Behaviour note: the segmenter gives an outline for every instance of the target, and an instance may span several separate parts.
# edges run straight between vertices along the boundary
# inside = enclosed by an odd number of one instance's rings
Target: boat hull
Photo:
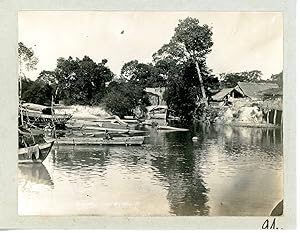
[[[123,145],[127,146],[132,145],[142,145],[144,142],[144,136],[138,136],[134,137],[115,137],[111,139],[107,139],[92,137],[73,137],[59,138],[56,140],[57,144],[62,145]]]
[[[59,114],[49,115],[31,111],[23,111],[23,116],[24,120],[28,120],[33,123],[39,125],[46,125],[49,123],[53,122],[56,124],[64,124],[73,116],[69,114]]]
[[[54,141],[50,141],[50,142],[34,145],[36,146],[31,146],[23,148],[19,148],[18,151],[18,163],[42,163],[46,158],[50,152],[52,147],[54,143]]]

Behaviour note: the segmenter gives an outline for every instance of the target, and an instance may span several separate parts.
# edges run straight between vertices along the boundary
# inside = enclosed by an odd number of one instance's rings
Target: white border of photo
[[[269,216],[255,217],[153,217],[112,217],[90,216],[18,216],[17,211],[18,202],[17,193],[17,127],[18,92],[17,61],[18,11],[24,10],[87,11],[219,11],[276,11],[283,12],[284,22],[284,135],[283,143],[284,151],[284,215],[276,218],[278,227],[284,229],[294,229],[296,225],[296,121],[295,107],[296,86],[295,59],[296,53],[295,22],[296,14],[295,10],[296,2],[292,0],[245,0],[241,1],[231,0],[191,0],[187,1],[177,0],[125,0],[121,1],[115,0],[106,1],[102,0],[46,0],[42,1],[34,0],[21,0],[17,1],[4,0],[0,2],[0,102],[1,109],[0,120],[0,135],[1,139],[0,148],[1,153],[0,158],[0,229],[7,229],[130,229],[245,229],[261,229],[263,222],[267,219],[273,220],[274,218]]]

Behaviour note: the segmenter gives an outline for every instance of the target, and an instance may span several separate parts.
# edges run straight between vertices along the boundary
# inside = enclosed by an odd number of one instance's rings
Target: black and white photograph
[[[109,216],[141,217],[188,216],[282,216],[285,207],[284,192],[284,155],[283,150],[284,126],[283,115],[284,39],[283,12],[261,11],[237,11],[233,12],[209,11],[38,11],[29,10],[18,12],[18,117],[18,149],[17,182],[18,216]]]

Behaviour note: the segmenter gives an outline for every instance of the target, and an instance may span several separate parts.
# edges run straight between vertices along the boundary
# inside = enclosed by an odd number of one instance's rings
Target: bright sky
[[[39,58],[37,70],[28,74],[33,80],[43,70],[54,70],[59,57],[69,58],[69,56],[82,58],[85,54],[98,63],[104,58],[108,59],[108,65],[113,72],[119,75],[122,66],[126,62],[136,59],[140,62],[148,63],[152,61],[152,56],[163,44],[168,43],[174,32],[179,20],[191,16],[199,19],[201,24],[207,24],[213,27],[213,44],[212,51],[207,58],[207,64],[216,74],[224,72],[234,72],[255,70],[262,70],[264,78],[269,78],[271,74],[275,74],[281,72],[283,68],[283,19],[281,13],[270,12],[266,13],[245,12],[241,13],[235,12],[107,12],[95,11],[91,12],[81,11],[24,11],[19,13],[19,39],[28,47],[32,47]]]

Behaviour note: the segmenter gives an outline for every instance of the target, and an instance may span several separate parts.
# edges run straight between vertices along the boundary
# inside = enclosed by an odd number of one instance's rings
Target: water
[[[150,137],[146,139],[146,144],[140,147],[110,146],[112,147],[70,146],[54,147],[45,162],[39,165],[18,165],[18,182],[19,215],[90,215],[113,216],[184,216],[199,215],[222,216],[262,216],[269,215],[272,209],[283,197],[283,169],[282,138],[281,129],[262,129],[235,127],[205,127],[200,125],[195,127],[189,132],[161,132],[150,130]],[[200,138],[196,143],[191,140],[193,136]]]

